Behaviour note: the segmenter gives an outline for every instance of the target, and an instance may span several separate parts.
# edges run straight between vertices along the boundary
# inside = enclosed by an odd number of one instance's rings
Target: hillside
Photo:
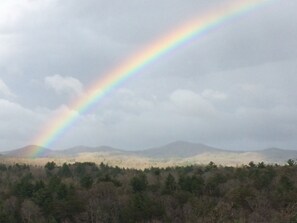
[[[108,146],[93,147],[81,146],[78,146],[67,149],[54,152],[58,155],[71,156],[76,156],[82,153],[103,153],[116,154],[120,154],[125,153],[124,151]]]
[[[264,150],[258,151],[256,151],[260,154],[268,161],[273,162],[277,162],[280,160],[297,159],[297,151],[293,150],[287,150],[276,148],[269,148]]]
[[[30,145],[17,149],[9,151],[2,152],[3,155],[7,157],[15,157],[30,158],[34,156],[35,155],[38,157],[53,157],[55,156],[55,152],[47,148],[45,148],[35,145]],[[40,153],[38,153],[38,151],[43,151]]]
[[[251,161],[258,163],[260,162],[284,164],[289,159],[297,160],[297,151],[293,150],[285,150],[276,148],[272,148],[256,151],[229,151],[213,147],[199,143],[193,143],[182,141],[177,141],[161,146],[143,150],[131,151],[122,150],[107,146],[94,147],[78,146],[63,150],[52,150],[33,145],[2,153],[1,160],[8,163],[13,163],[17,162],[42,165],[47,162],[53,160],[59,164],[79,162],[85,162],[106,163],[110,165],[131,168],[136,168],[141,169],[153,166],[163,167],[172,166],[181,166],[197,164],[207,164],[211,161],[221,165],[235,166],[249,163]],[[42,151],[42,153],[36,153],[36,151]]]
[[[212,147],[199,143],[193,143],[182,141],[177,141],[165,145],[163,146],[152,148],[141,151],[138,151],[134,154],[137,154],[141,156],[152,158],[185,158],[194,156],[202,154],[207,152],[208,153],[213,153],[225,151],[223,150]]]

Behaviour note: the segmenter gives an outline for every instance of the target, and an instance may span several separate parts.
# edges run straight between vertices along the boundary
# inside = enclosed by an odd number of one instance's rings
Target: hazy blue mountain
[[[256,152],[262,155],[267,160],[271,162],[279,162],[280,160],[285,161],[286,161],[289,159],[297,159],[297,151],[295,150],[286,150],[278,148],[269,148],[264,150],[256,151]]]
[[[297,151],[293,150],[285,150],[277,148],[271,148],[255,151],[232,151],[224,150],[199,143],[194,143],[183,141],[177,141],[165,145],[148,149],[135,151],[130,151],[122,150],[107,146],[94,147],[78,146],[63,150],[52,150],[33,145],[28,146],[10,151],[2,152],[2,156],[28,158],[33,157],[34,153],[38,157],[79,157],[79,154],[86,153],[104,153],[106,157],[113,159],[114,155],[118,156],[124,155],[127,159],[129,156],[133,159],[137,159],[137,157],[152,159],[166,159],[168,160],[176,158],[187,160],[193,159],[198,162],[202,160],[210,160],[229,161],[230,163],[234,161],[243,161],[244,164],[248,161],[257,161],[255,162],[263,161],[267,163],[283,163],[290,159],[297,160]],[[40,153],[36,153],[36,151],[43,151]]]
[[[35,145],[30,145],[17,149],[13,150],[4,152],[2,152],[3,155],[11,157],[22,157],[26,158],[35,157],[50,157],[55,156],[55,152],[54,151],[47,148],[42,147]]]
[[[116,153],[124,153],[124,151],[111,147],[107,146],[93,147],[81,146],[77,146],[68,149],[56,151],[54,151],[58,154],[68,156],[73,156],[77,155],[81,153],[96,153],[100,152],[111,153],[115,154]]]
[[[221,152],[225,151],[223,150],[199,143],[192,143],[184,141],[177,141],[165,145],[163,146],[152,148],[141,151],[137,151],[136,154],[141,155],[146,157],[157,158],[169,158],[174,157],[183,158],[195,156],[206,152],[211,153]]]

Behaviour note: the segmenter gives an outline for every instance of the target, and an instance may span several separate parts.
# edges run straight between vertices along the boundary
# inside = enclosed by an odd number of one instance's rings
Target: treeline
[[[289,160],[287,164],[283,166],[260,163],[256,164],[252,162],[245,166],[237,167],[219,167],[212,162],[205,166],[193,166],[166,168],[152,168],[143,170],[127,169],[109,166],[104,164],[84,163],[65,164],[58,166],[53,162],[49,162],[43,167],[24,165],[19,164],[11,165],[0,164],[0,223],[13,223],[26,222],[31,223],[109,222],[236,222],[280,222],[297,223],[297,165],[293,160]]]

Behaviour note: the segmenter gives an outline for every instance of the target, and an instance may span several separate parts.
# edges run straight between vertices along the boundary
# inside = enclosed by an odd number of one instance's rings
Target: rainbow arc
[[[78,120],[80,115],[85,113],[101,99],[124,82],[155,61],[160,59],[164,55],[169,53],[173,50],[184,45],[193,39],[197,39],[201,36],[206,34],[218,27],[221,27],[229,21],[268,3],[274,0],[233,0],[226,4],[223,5],[187,22],[148,45],[139,51],[107,73],[94,84],[88,88],[86,92],[72,104],[69,107],[71,111],[67,111],[63,112],[51,120],[44,126],[42,126],[42,131],[32,140],[32,144],[39,145],[36,150],[31,152],[31,157],[37,156],[43,152],[41,148],[45,148],[49,147],[68,129]]]

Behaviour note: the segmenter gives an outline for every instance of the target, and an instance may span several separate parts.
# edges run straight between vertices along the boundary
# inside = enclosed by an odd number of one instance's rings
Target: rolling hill
[[[82,153],[102,153],[117,154],[121,154],[126,152],[122,150],[121,150],[108,146],[93,147],[81,146],[78,146],[67,149],[54,152],[58,155],[71,156],[75,156]]]
[[[251,161],[255,162],[276,163],[283,164],[289,159],[297,159],[297,151],[293,150],[285,150],[277,148],[271,148],[255,151],[232,151],[224,150],[199,143],[194,143],[183,141],[177,141],[161,146],[143,150],[131,151],[122,150],[107,146],[94,147],[78,146],[63,150],[53,150],[32,145],[10,151],[2,152],[1,160],[10,160],[10,162],[23,162],[27,163],[32,162],[33,154],[37,154],[34,157],[34,162],[39,163],[37,162],[43,163],[52,160],[59,163],[68,162],[84,162],[88,161],[98,163],[103,162],[111,165],[115,165],[132,168],[142,168],[154,166],[162,166],[162,167],[179,165],[206,164],[212,161],[218,164],[225,165],[230,165],[234,166],[238,165],[247,164]],[[35,153],[35,151],[39,151],[42,150],[42,153]]]
[[[2,152],[2,156],[3,155],[7,157],[15,157],[30,158],[34,155],[36,154],[36,157],[51,157],[55,156],[55,152],[52,150],[35,145],[30,145],[17,149],[9,151]],[[40,153],[35,153],[38,151],[43,151]]]
[[[202,154],[207,152],[210,153],[221,152],[226,150],[223,150],[212,147],[199,143],[192,143],[184,141],[176,141],[163,146],[148,149],[140,151],[138,151],[134,154],[137,154],[141,156],[152,158],[185,158],[194,156]]]

